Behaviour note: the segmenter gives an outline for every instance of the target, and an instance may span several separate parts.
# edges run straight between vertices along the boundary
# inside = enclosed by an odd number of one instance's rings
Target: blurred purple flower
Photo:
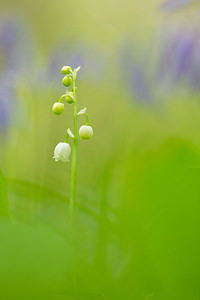
[[[124,46],[121,52],[120,69],[124,69],[124,82],[131,92],[134,98],[146,102],[156,99],[158,97],[163,99],[169,96],[170,93],[181,88],[190,91],[200,92],[200,32],[197,21],[195,25],[190,23],[172,24],[166,26],[157,39],[159,42],[159,46],[156,51],[156,60],[154,60],[155,50],[155,40],[152,44],[154,48],[145,50],[145,52],[142,58],[138,59],[138,51],[136,51],[136,47],[132,50],[130,46]],[[142,52],[140,50],[140,58]]]
[[[135,97],[133,98],[140,100],[144,102],[148,102],[152,100],[154,96],[153,97],[153,92],[150,84],[150,80],[148,72],[148,64],[146,64],[144,58],[142,62],[141,62],[135,57],[138,56],[138,51],[135,50],[131,51],[131,47],[130,45],[125,43],[121,51],[120,60],[120,69],[124,69],[123,76],[124,84],[130,87],[131,94]]]
[[[176,87],[180,84],[184,85],[185,87],[199,89],[200,87],[200,42],[199,31],[197,27],[188,26],[184,26],[176,30],[172,30],[168,28],[168,33],[164,37],[164,41],[162,41],[160,52],[160,57],[158,61],[157,79],[162,85],[166,87],[170,90]]]
[[[166,11],[172,11],[182,8],[184,6],[193,2],[195,2],[195,0],[168,0],[166,1],[165,1],[161,4],[161,8],[165,10]]]
[[[11,113],[13,110],[12,108],[14,103],[13,102],[15,99],[15,92],[11,83],[12,81],[12,73],[11,75],[9,71],[2,75],[1,73],[0,82],[0,128],[4,130],[6,130],[6,129],[10,122],[11,117]]]
[[[0,22],[0,59],[1,63],[0,68],[0,129],[4,131],[9,124],[11,120],[15,119],[12,115],[16,110],[11,108],[15,107],[18,100],[16,92],[16,86],[19,80],[23,78],[27,78],[27,76],[31,76],[30,72],[33,68],[34,62],[33,58],[34,56],[34,46],[32,41],[30,32],[27,31],[27,27],[15,16],[9,16],[4,18]]]
[[[35,51],[35,47],[32,41],[32,35],[28,28],[23,24],[21,20],[17,18],[12,16],[8,16],[0,21],[0,55],[2,58],[1,72],[6,69],[10,69],[16,72],[28,73],[33,64],[33,59]]]

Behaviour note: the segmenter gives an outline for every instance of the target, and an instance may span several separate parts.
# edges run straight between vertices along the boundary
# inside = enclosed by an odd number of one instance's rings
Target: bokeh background
[[[0,299],[51,299],[84,300],[88,299],[165,300],[200,300],[200,203],[200,2],[196,0],[127,0],[109,1],[73,0],[43,1],[1,0],[0,5],[0,210]],[[79,141],[76,208],[74,229],[73,248],[69,240],[68,211],[70,176],[70,164],[57,163],[52,159],[54,148],[58,142],[63,141],[68,127],[73,128],[72,107],[67,105],[64,113],[59,117],[52,114],[51,107],[64,92],[61,70],[62,65],[81,66],[77,81],[78,109],[86,107],[94,130],[94,138],[87,142]],[[79,126],[85,121],[80,118]]]

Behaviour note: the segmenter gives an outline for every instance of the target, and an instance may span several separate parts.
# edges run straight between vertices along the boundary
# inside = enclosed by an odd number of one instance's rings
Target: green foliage
[[[6,188],[6,184],[5,180],[1,171],[0,172],[0,216],[7,217],[8,217],[8,204]]]
[[[40,295],[64,299],[139,299],[143,300],[156,299],[160,300],[195,299],[199,294],[198,280],[199,276],[199,257],[200,245],[198,237],[200,228],[200,205],[199,201],[200,187],[199,183],[200,175],[200,151],[192,143],[185,140],[175,139],[168,139],[157,148],[140,156],[131,148],[127,157],[123,157],[119,165],[117,155],[110,158],[102,171],[102,178],[99,182],[99,200],[89,197],[90,193],[86,190],[77,198],[73,247],[73,254],[69,242],[68,197],[41,186],[21,181],[13,180],[7,180],[9,202],[11,207],[11,217],[17,225],[3,225],[2,232],[8,232],[7,236],[15,235],[5,247],[15,249],[10,262],[10,250],[6,251],[4,264],[0,269],[6,276],[11,278],[10,285],[16,294],[22,292],[28,295]],[[26,271],[26,288],[21,287]],[[12,272],[13,265],[17,271]]]

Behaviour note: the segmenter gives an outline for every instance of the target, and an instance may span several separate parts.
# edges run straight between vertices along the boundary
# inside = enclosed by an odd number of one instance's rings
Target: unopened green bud
[[[72,81],[71,77],[69,76],[65,76],[62,81],[63,85],[67,87],[71,85]]]
[[[83,140],[87,140],[92,138],[93,136],[93,131],[92,127],[87,125],[84,125],[80,127],[79,131],[79,135]]]
[[[52,110],[54,114],[59,115],[63,113],[64,109],[64,104],[59,102],[55,102],[53,105]]]
[[[65,74],[71,74],[72,72],[72,70],[70,66],[63,66],[61,70],[62,73]]]
[[[74,102],[74,100],[73,93],[70,92],[66,97],[66,102],[70,104]]]

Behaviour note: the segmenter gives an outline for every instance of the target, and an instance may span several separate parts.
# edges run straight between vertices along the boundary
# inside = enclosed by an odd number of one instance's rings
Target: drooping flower
[[[91,126],[87,125],[84,125],[80,127],[79,131],[79,135],[83,140],[87,140],[92,138],[93,136],[93,130]]]
[[[54,114],[59,115],[63,113],[64,109],[64,104],[63,103],[55,102],[53,105],[52,110]]]
[[[71,148],[69,144],[68,143],[60,142],[60,144],[59,142],[55,148],[54,153],[53,159],[54,158],[56,162],[60,160],[64,162],[69,162],[69,157],[71,153]]]

